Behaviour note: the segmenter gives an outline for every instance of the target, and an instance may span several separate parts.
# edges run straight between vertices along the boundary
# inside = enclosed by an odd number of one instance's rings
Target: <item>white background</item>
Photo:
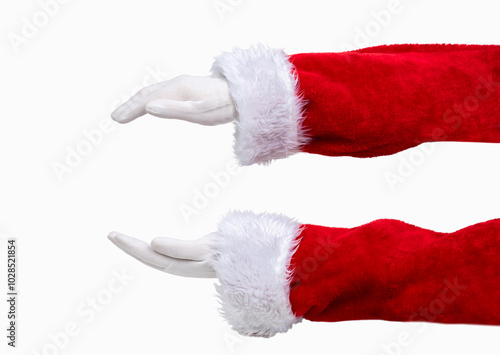
[[[336,158],[300,154],[265,167],[253,166],[242,169],[190,218],[184,218],[179,208],[192,205],[196,193],[211,185],[213,174],[226,169],[227,164],[234,161],[232,149],[232,126],[202,127],[184,122],[145,117],[126,125],[111,124],[113,128],[89,145],[85,133],[111,122],[109,112],[141,86],[182,74],[207,75],[214,57],[222,51],[259,42],[284,49],[288,53],[343,50],[346,45],[360,47],[360,31],[366,35],[362,46],[396,43],[500,43],[499,1],[403,1],[387,22],[377,25],[373,14],[389,7],[389,1],[283,1],[243,0],[149,1],[61,2],[49,9],[39,1],[3,2],[0,10],[1,36],[0,176],[1,290],[5,290],[5,237],[17,238],[19,253],[19,311],[18,349],[7,349],[5,336],[1,336],[0,354],[161,354],[174,353],[245,354],[286,352],[320,354],[499,354],[500,327],[453,325],[416,325],[375,321],[328,323],[303,322],[285,334],[269,339],[243,338],[234,333],[218,314],[213,281],[177,278],[146,267],[117,249],[105,238],[112,229],[149,241],[158,235],[194,239],[214,230],[217,222],[231,209],[280,212],[308,223],[351,228],[378,218],[394,218],[439,231],[450,231],[500,216],[500,144],[431,143],[393,156],[370,159]],[[84,147],[87,154],[59,179],[53,166],[66,163],[68,150]],[[21,35],[27,21],[39,24],[23,42],[13,46],[13,39]],[[115,272],[125,272],[134,278],[116,292]],[[6,327],[6,304],[2,301],[0,309],[0,327]],[[71,337],[60,335],[68,325],[77,328],[78,334]],[[94,318],[90,314],[92,298],[101,297]],[[387,175],[399,173],[400,181],[391,188]],[[213,8],[220,2],[232,8],[221,14]],[[108,290],[110,281],[116,293]]]

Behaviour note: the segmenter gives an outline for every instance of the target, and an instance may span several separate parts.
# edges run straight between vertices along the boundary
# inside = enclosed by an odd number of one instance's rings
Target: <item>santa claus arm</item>
[[[246,49],[235,49],[217,57],[212,68],[212,77],[183,76],[145,88],[112,113],[112,117],[119,122],[128,122],[146,113],[166,118],[176,118],[207,125],[226,123],[235,120],[235,154],[242,165],[267,162],[301,152],[338,156],[370,157],[392,154],[428,141],[500,142],[500,45],[403,44],[365,48],[355,51],[336,53],[305,53],[292,55],[260,45]]]
[[[303,319],[314,321],[337,321],[371,319],[399,321],[422,321],[446,323],[491,324],[500,325],[500,219],[477,224],[452,233],[439,233],[394,220],[379,220],[354,228],[335,228],[301,224],[282,215],[234,212],[227,215],[219,224],[218,231],[196,242],[184,245],[171,239],[155,239],[152,245],[115,233],[109,238],[129,254],[149,265],[177,275],[218,278],[217,290],[222,304],[222,313],[235,330],[242,334],[267,337],[287,330]]]
[[[236,49],[217,58],[213,68],[214,76],[227,79],[236,105],[236,154],[243,165],[268,162],[273,159],[285,157],[300,151],[333,156],[371,157],[392,154],[425,142],[437,141],[500,142],[500,46],[490,45],[389,45],[362,49],[357,51],[337,53],[305,53],[288,56],[282,51],[259,46],[246,50]]]

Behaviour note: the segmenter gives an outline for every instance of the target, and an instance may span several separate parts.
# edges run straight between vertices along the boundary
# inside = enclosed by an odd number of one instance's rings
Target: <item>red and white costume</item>
[[[222,305],[222,313],[235,330],[242,334],[268,337],[280,332],[284,332],[303,319],[326,322],[369,319],[500,325],[500,218],[481,223],[450,233],[442,233],[421,228],[395,220],[377,220],[355,228],[338,228],[301,224],[285,216],[273,214],[255,214],[248,212],[231,212],[220,222],[213,250],[214,257],[212,264],[219,280],[217,289]]]
[[[371,157],[392,154],[425,142],[437,141],[500,142],[500,46],[496,45],[407,44],[372,47],[343,53],[311,53],[286,55],[283,51],[260,46],[224,53],[215,59],[212,69],[213,76],[227,79],[237,111],[235,141],[235,153],[241,164],[265,163],[274,159],[283,158],[300,151],[333,156]]]
[[[378,220],[356,228],[333,228],[302,224],[281,215],[233,212],[220,223],[213,264],[219,280],[218,292],[222,302],[222,312],[234,329],[245,335],[270,336],[287,330],[302,319],[317,321],[335,321],[371,319],[500,325],[500,219],[488,221],[451,233],[439,233],[394,220]],[[259,46],[225,53],[216,58],[212,70],[213,76],[227,79],[236,110],[235,154],[242,165],[264,163],[300,152],[337,156],[370,157],[392,154],[425,142],[439,141],[486,142],[500,143],[500,45],[389,45],[339,53],[315,53],[287,55],[282,51]]]

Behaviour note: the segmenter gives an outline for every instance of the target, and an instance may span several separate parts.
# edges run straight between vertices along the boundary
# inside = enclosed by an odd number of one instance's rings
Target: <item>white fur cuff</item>
[[[256,163],[267,163],[274,159],[283,158],[300,151],[302,146],[307,143],[307,138],[302,128],[303,114],[303,103],[298,93],[298,82],[287,56],[282,50],[266,48],[262,44],[248,49],[235,49],[231,52],[224,53],[217,57],[212,67],[212,74],[216,77],[223,78],[228,81],[230,92],[235,103],[237,114],[235,121],[235,153],[241,165],[250,165]]]
[[[215,238],[213,265],[220,283],[216,287],[221,303],[221,313],[237,332],[243,335],[270,337],[279,332],[285,332],[302,319],[294,316],[289,299],[291,272],[287,267],[299,242],[298,237],[301,230],[299,223],[285,216],[274,214],[254,214],[250,212],[231,212],[221,222]]]

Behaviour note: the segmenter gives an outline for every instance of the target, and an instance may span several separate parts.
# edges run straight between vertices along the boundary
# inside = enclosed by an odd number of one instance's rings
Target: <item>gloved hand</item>
[[[107,236],[114,244],[126,253],[145,264],[156,269],[175,275],[187,277],[204,278],[216,278],[216,273],[210,263],[212,259],[212,254],[213,234],[207,235],[197,240],[179,240],[171,238],[156,238],[149,244],[141,240],[116,232],[112,232]]]
[[[207,76],[198,76],[182,75],[175,78],[145,87],[112,112],[111,117],[119,123],[127,123],[147,113],[158,117],[178,119],[209,126],[227,123],[233,121],[235,114],[235,107],[229,92],[228,83],[223,79]]]

